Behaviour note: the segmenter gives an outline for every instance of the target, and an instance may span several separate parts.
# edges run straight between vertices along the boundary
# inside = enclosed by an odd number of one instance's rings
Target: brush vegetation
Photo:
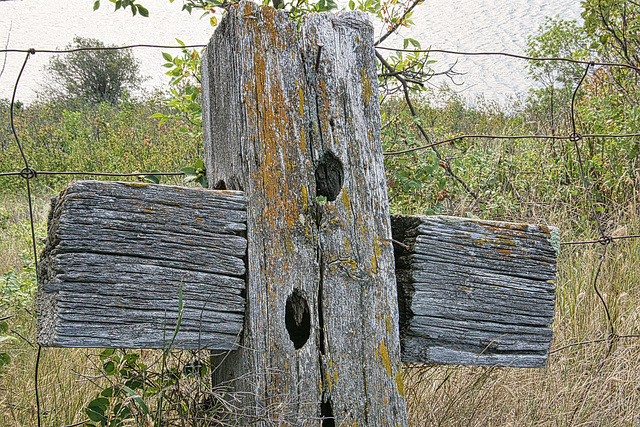
[[[479,368],[446,366],[407,366],[405,372],[410,425],[596,425],[637,425],[640,406],[637,369],[640,353],[637,337],[573,346],[551,354],[546,369]],[[563,241],[598,239],[599,233],[574,154],[576,149],[567,141],[464,139],[440,148],[440,158],[428,150],[386,157],[392,211],[407,213],[437,213],[547,224],[561,228]],[[207,381],[211,366],[208,355],[195,352],[117,351],[112,353],[91,349],[45,349],[41,353],[39,384],[43,426],[58,426],[90,419],[87,411],[92,409],[115,425],[129,425],[157,418],[158,408],[168,426],[188,418],[190,425],[215,425],[212,419],[232,419],[233,402],[225,402]],[[23,107],[16,116],[16,127],[33,166],[39,170],[75,170],[121,172],[177,171],[201,155],[198,141],[179,129],[185,124],[168,121],[161,126],[148,118],[160,106],[152,99],[117,107],[107,104],[65,110],[56,102]],[[35,425],[34,369],[36,358],[33,299],[36,285],[29,218],[22,178],[3,177],[0,207],[0,300],[4,329],[0,351],[10,359],[1,366],[0,417],[11,425]],[[640,240],[618,240],[607,249],[597,284],[610,312],[611,325],[592,285],[603,251],[603,245],[563,246],[560,253],[553,349],[584,341],[601,340],[613,332],[624,336],[640,331],[640,268]],[[596,141],[582,141],[595,207],[606,233],[617,236],[639,233],[636,159],[618,155],[615,147],[628,141]],[[527,108],[512,104],[507,110],[479,99],[473,108],[449,90],[431,92],[418,103],[419,119],[437,141],[461,134],[524,134],[534,132]],[[387,151],[423,145],[413,124],[417,120],[392,101],[383,108],[383,141]],[[48,199],[73,178],[64,176],[40,176],[33,181],[36,243],[40,251],[45,236]],[[3,138],[2,171],[15,171],[24,166],[13,141]],[[471,195],[439,165],[444,160],[477,197]],[[140,394],[144,406],[125,391],[125,387]],[[619,170],[597,166],[604,163],[615,164]],[[591,158],[588,143],[596,145]]]
[[[405,366],[405,390],[411,426],[460,425],[640,425],[640,337],[640,281],[640,239],[619,239],[610,244],[563,245],[559,255],[554,340],[546,369],[485,368],[446,366]],[[640,234],[638,187],[640,183],[639,138],[511,139],[463,138],[442,146],[385,157],[389,197],[392,213],[457,215],[559,226],[564,242]],[[235,402],[220,389],[212,389],[209,378],[215,366],[207,353],[183,351],[140,351],[46,348],[41,351],[38,371],[42,426],[61,426],[87,421],[91,425],[234,425]],[[31,166],[39,171],[136,172],[141,180],[155,171],[177,172],[202,158],[196,91],[190,89],[182,102],[164,103],[159,97],[95,104],[71,100],[44,100],[15,110],[15,127]],[[464,135],[569,135],[575,126],[581,134],[638,132],[640,119],[634,71],[602,68],[587,74],[576,97],[574,117],[570,116],[571,85],[576,84],[576,69],[533,68],[543,86],[531,92],[530,98],[504,106],[478,98],[469,102],[448,89],[428,90],[414,97],[417,115],[411,115],[402,99],[391,97],[382,106],[384,151],[402,151],[426,144],[417,125],[426,130],[431,140],[438,141]],[[35,369],[36,364],[34,295],[36,287],[30,221],[24,179],[0,176],[0,419],[3,425],[36,426]],[[588,56],[595,36],[606,43],[589,18],[585,27],[549,20],[530,44],[530,54],[548,55],[558,38],[569,37]],[[49,199],[75,177],[42,175],[31,181],[37,251],[42,249]],[[0,172],[17,172],[25,166],[10,129],[7,103],[0,103]],[[177,183],[181,180],[162,178],[163,183]],[[615,55],[615,46],[602,52]],[[600,19],[618,20],[618,14]]]

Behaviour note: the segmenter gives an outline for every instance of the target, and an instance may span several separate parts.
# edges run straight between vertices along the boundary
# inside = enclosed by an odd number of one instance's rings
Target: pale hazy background
[[[176,37],[188,44],[206,44],[213,30],[207,19],[199,19],[200,13],[189,14],[181,11],[181,0],[171,3],[167,0],[141,0],[142,4],[150,10],[150,18],[133,17],[129,11],[113,12],[113,5],[107,0],[103,0],[101,9],[93,13],[93,0],[2,0],[0,4],[0,48],[24,49],[49,49],[64,48],[76,36],[96,38],[108,45],[149,44],[175,44]],[[526,46],[527,35],[535,32],[546,16],[559,16],[565,19],[580,19],[580,0],[427,0],[416,9],[413,19],[416,25],[411,31],[404,30],[401,35],[418,39],[424,48],[471,51],[496,51],[522,54]],[[524,61],[491,57],[461,57],[434,54],[432,58],[438,60],[435,68],[440,69],[458,60],[456,70],[466,74],[455,80],[463,85],[456,88],[471,99],[481,94],[490,99],[504,101],[510,97],[525,93],[532,84],[527,75]],[[43,77],[43,69],[50,58],[49,54],[37,53],[30,59],[19,85],[17,99],[26,102],[32,101]],[[141,73],[150,77],[143,89],[149,90],[167,83],[160,49],[135,49],[134,54],[141,63]],[[0,98],[10,98],[16,78],[25,55],[20,53],[7,54],[4,72],[0,78]],[[0,71],[6,58],[0,53]],[[385,46],[392,46],[394,41],[386,41]]]

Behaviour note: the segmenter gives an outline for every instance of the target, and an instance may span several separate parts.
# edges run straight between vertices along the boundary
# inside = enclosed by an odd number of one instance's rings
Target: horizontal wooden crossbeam
[[[47,244],[40,261],[38,305],[38,342],[45,346],[76,347],[172,348],[230,350],[237,345],[244,319],[246,260],[246,201],[242,192],[128,183],[81,181],[70,184],[52,203]],[[549,227],[448,217],[393,216],[392,233],[397,243],[395,252],[403,362],[539,367],[545,365],[551,340],[554,308],[557,230]]]
[[[404,243],[396,248],[396,276],[398,284],[402,357],[404,362],[493,366],[541,367],[545,365],[553,333],[550,326],[553,322],[555,294],[556,258],[559,241],[557,229],[542,226],[439,216],[392,216],[393,238]]]
[[[43,346],[130,348],[168,348],[172,341],[175,348],[228,350],[233,348],[242,329],[245,303],[246,201],[242,193],[230,191],[209,191],[204,189],[110,182],[80,181],[71,184],[52,202],[46,246],[39,265],[38,320],[38,342]],[[180,305],[182,299],[181,321],[175,337]]]

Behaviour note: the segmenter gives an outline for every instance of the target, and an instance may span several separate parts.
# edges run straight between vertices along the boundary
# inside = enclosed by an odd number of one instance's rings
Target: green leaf
[[[6,353],[0,353],[0,367],[7,365],[11,362],[11,360],[10,356]]]
[[[116,366],[114,362],[112,361],[107,361],[103,366],[103,368],[106,374],[109,375],[113,375],[116,371]]]
[[[159,184],[160,183],[160,179],[158,176],[154,175],[145,175],[144,178],[145,181],[151,183],[155,184]]]
[[[97,422],[106,423],[107,420],[104,414],[107,409],[109,402],[107,398],[103,397],[99,397],[91,401],[87,406],[85,412],[89,417],[93,421]]]
[[[149,15],[149,13],[147,9],[140,5],[137,5],[138,11],[142,17],[148,17]]]
[[[165,60],[169,62],[172,62],[173,60],[173,58],[169,53],[163,52],[162,51],[162,55]]]
[[[100,356],[101,360],[103,360],[108,357],[112,356],[115,352],[115,349],[105,349],[101,352]]]
[[[122,388],[123,390],[133,397],[140,407],[145,415],[147,415],[150,413],[148,408],[144,401],[142,399],[138,394],[138,393],[128,387],[123,385]]]
[[[183,173],[186,175],[191,175],[195,176],[195,168],[193,167],[184,167],[186,168],[182,168],[181,171]]]
[[[101,392],[100,395],[104,397],[109,398],[113,397],[115,393],[114,387],[108,387]]]
[[[93,7],[93,11],[97,11],[95,10],[99,9],[100,5],[100,0],[96,0],[94,3]]]

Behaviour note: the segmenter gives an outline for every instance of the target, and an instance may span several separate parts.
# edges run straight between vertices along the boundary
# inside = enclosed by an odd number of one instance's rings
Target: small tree
[[[52,75],[52,81],[48,86],[52,93],[67,99],[79,98],[91,104],[98,104],[105,101],[115,106],[126,90],[135,89],[143,80],[139,74],[139,65],[130,50],[105,50],[105,45],[97,39],[75,37],[73,43],[67,46],[68,50],[74,51],[63,56],[54,56],[47,67]]]
[[[571,100],[576,87],[583,77],[585,65],[561,61],[539,61],[531,60],[528,65],[529,74],[534,80],[543,86],[538,89],[532,89],[530,93],[529,104],[532,113],[540,117],[542,121],[548,123],[553,135],[559,126],[563,126],[570,118]],[[537,34],[528,37],[526,54],[532,57],[543,58],[563,57],[578,60],[585,60],[590,58],[592,41],[576,21],[567,21],[556,18],[547,18],[544,24],[539,27]]]

